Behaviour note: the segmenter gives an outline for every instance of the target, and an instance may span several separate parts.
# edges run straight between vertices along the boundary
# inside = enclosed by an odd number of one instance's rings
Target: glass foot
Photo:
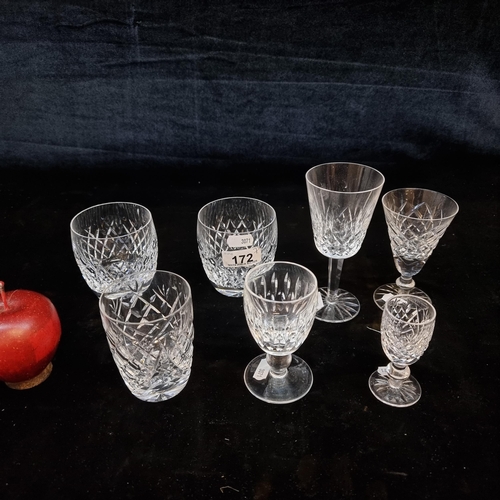
[[[395,295],[402,294],[407,294],[417,296],[422,298],[432,303],[432,302],[428,295],[420,289],[415,287],[407,289],[403,289],[399,287],[396,283],[391,283],[389,284],[381,285],[374,291],[373,298],[375,303],[379,308],[383,310],[387,301]]]
[[[407,407],[416,403],[421,398],[421,387],[417,380],[411,375],[406,379],[395,379],[387,375],[385,366],[371,374],[368,382],[371,391],[376,398],[386,404],[395,407]]]
[[[277,404],[284,404],[293,402],[298,400],[305,396],[309,391],[313,382],[313,375],[311,370],[307,363],[297,356],[293,355],[291,363],[288,367],[286,374],[282,377],[275,377],[270,372],[270,368],[266,360],[266,355],[262,354],[251,361],[247,366],[244,373],[244,381],[249,391],[257,398],[268,403]]]
[[[316,319],[327,322],[336,323],[346,322],[354,318],[360,312],[360,304],[357,298],[351,293],[341,289],[337,289],[336,298],[332,303],[327,301],[328,288],[320,288],[319,293],[323,302],[323,306],[316,312]]]

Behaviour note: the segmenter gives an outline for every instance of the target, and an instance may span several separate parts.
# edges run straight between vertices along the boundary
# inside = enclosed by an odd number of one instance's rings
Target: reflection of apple
[[[23,389],[33,387],[44,381],[49,375],[52,369],[51,361],[60,339],[61,331],[61,324],[56,310],[51,301],[43,295],[32,291],[20,290],[5,292],[3,282],[0,282],[0,380],[5,381],[10,388]]]

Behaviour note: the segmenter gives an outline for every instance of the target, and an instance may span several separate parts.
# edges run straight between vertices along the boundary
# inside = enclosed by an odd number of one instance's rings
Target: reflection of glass
[[[309,366],[300,358],[292,354],[300,347],[308,335],[314,321],[317,302],[317,281],[313,273],[300,265],[287,262],[274,262],[257,266],[247,273],[243,298],[245,315],[251,334],[260,348],[266,353],[257,357],[249,363],[244,374],[244,380],[251,393],[258,398],[267,402],[280,404],[293,402],[305,396],[312,386],[313,376]]]
[[[224,295],[232,297],[241,297],[243,293],[244,280],[248,270],[261,262],[270,262],[274,260],[277,244],[277,221],[274,209],[266,203],[256,199],[241,197],[235,197],[216,200],[202,207],[198,213],[197,232],[198,247],[203,266],[208,278],[217,291]]]
[[[103,293],[100,298],[100,311],[103,324],[114,360],[125,383],[134,396],[144,401],[155,402],[167,400],[178,394],[186,385],[190,375],[193,350],[193,310],[190,286],[185,279],[173,273],[157,270],[149,287],[141,292],[130,290],[119,295]]]
[[[151,281],[156,269],[158,253],[157,236],[151,213],[146,207],[133,203],[115,202],[90,207],[76,215],[70,223],[72,245],[75,258],[83,277],[90,288],[99,296],[104,290],[118,292],[122,288],[133,287],[140,289]]]
[[[344,322],[353,318],[358,314],[360,307],[358,299],[351,293],[338,288],[344,259],[351,257],[358,252],[362,244],[385,179],[381,173],[370,167],[358,164],[346,163],[327,163],[312,168],[306,174],[306,180],[315,245],[318,251],[329,258],[329,267],[328,288],[320,288],[323,306],[317,313],[316,318],[328,322]]]
[[[417,380],[410,373],[409,365],[415,363],[422,355],[427,348],[433,333],[437,313],[431,303],[420,297],[412,295],[396,295],[387,301],[383,312],[381,324],[381,339],[384,352],[391,362],[385,367],[381,367],[370,376],[369,386],[375,397],[384,403],[392,406],[403,407],[414,405],[421,397],[421,388]]]
[[[430,301],[429,297],[421,290],[415,287],[413,276],[420,272],[458,211],[458,204],[448,196],[434,191],[423,189],[408,188],[394,190],[387,193],[381,198],[396,268],[402,274],[394,283],[383,285],[377,288],[374,293],[374,299],[379,308],[383,309],[385,302],[395,294],[408,294],[420,296]]]

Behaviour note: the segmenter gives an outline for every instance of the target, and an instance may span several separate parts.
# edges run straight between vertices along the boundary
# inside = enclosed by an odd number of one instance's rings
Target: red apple
[[[36,385],[42,381],[50,374],[51,362],[59,342],[61,333],[61,325],[56,309],[50,300],[43,295],[32,291],[20,290],[5,292],[3,282],[0,282],[0,379],[13,388],[27,388]],[[39,380],[39,375],[47,371],[46,376]],[[37,379],[36,383],[29,383],[33,379]],[[17,383],[21,383],[19,387],[15,387]],[[25,387],[21,384],[27,381]]]

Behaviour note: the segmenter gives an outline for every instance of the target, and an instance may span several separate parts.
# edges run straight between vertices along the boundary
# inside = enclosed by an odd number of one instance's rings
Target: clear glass
[[[164,271],[157,271],[148,287],[140,292],[133,289],[119,295],[103,293],[100,298],[99,305],[102,322],[113,358],[126,385],[133,395],[142,400],[149,402],[157,402],[169,399],[178,394],[187,384],[190,374],[192,361],[194,329],[191,289],[187,281],[179,275]]]
[[[388,300],[383,311],[381,325],[381,339],[383,351],[391,362],[385,367],[381,367],[369,377],[369,387],[376,398],[388,405],[398,407],[405,407],[413,405],[420,399],[422,391],[419,383],[410,373],[409,366],[419,360],[429,345],[434,329],[436,317],[436,311],[430,302],[418,296],[412,295],[397,295]]]
[[[138,290],[149,284],[156,270],[158,253],[157,235],[151,213],[148,209],[138,204],[125,202],[113,202],[90,207],[76,215],[70,223],[72,246],[75,258],[84,279],[89,287],[99,296],[104,290],[118,292],[123,288],[134,287]]]
[[[241,297],[243,293],[244,280],[248,271],[259,263],[272,262],[276,253],[278,233],[276,214],[273,208],[268,204],[257,199],[241,197],[233,197],[213,201],[201,208],[198,214],[197,229],[197,237],[199,252],[204,269],[208,278],[216,290],[224,295],[232,297]]]
[[[305,396],[312,386],[313,374],[307,363],[293,353],[303,344],[311,329],[314,321],[317,303],[317,280],[313,273],[305,267],[293,263],[276,261],[272,263],[261,264],[252,269],[246,276],[243,299],[245,316],[250,331],[257,344],[265,353],[252,360],[245,369],[244,380],[247,387],[254,396],[269,403],[282,404],[293,402]]]
[[[351,293],[338,288],[344,259],[351,257],[358,252],[364,239],[385,179],[381,173],[370,167],[359,164],[338,162],[322,164],[311,168],[306,174],[306,182],[315,244],[319,252],[329,258],[328,287],[319,289],[324,305],[316,313],[316,318],[323,321],[337,323],[349,321],[359,313],[360,307],[358,299]]]
[[[390,240],[393,257],[397,269],[401,275],[394,283],[382,285],[374,291],[374,300],[379,308],[383,309],[386,301],[396,294],[409,294],[416,295],[431,301],[427,294],[415,286],[413,276],[420,272],[458,211],[458,204],[451,198],[441,193],[429,190],[416,188],[405,188],[393,190],[381,197]]]

